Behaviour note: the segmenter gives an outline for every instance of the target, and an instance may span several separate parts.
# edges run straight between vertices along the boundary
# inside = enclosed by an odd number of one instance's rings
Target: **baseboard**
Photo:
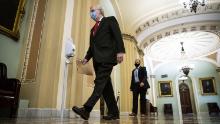
[[[202,117],[200,118],[209,117],[209,113],[207,112],[199,112],[197,115],[197,117]]]

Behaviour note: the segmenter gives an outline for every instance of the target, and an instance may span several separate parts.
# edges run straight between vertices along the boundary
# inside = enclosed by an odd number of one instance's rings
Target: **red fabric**
[[[94,36],[98,28],[100,20],[99,22],[98,20],[94,26],[93,31],[93,36]]]

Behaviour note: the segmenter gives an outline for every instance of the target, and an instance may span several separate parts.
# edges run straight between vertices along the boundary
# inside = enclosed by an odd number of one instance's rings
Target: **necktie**
[[[98,28],[100,20],[99,22],[98,20],[94,26],[93,31],[93,36],[94,36]]]

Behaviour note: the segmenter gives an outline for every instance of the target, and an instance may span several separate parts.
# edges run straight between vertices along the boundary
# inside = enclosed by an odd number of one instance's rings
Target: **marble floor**
[[[92,117],[87,121],[84,120],[79,117],[69,118],[24,118],[10,119],[6,119],[0,118],[0,124],[220,124],[220,116],[212,117],[204,117],[188,116],[184,117],[181,119],[177,119],[173,118],[173,116],[160,117],[154,116],[138,117],[140,116],[135,117],[122,116],[121,115],[119,120],[114,120],[108,121],[101,119],[98,117]]]

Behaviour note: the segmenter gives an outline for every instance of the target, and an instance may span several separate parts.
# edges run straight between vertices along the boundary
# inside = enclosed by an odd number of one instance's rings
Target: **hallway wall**
[[[15,41],[9,37],[6,36],[2,34],[0,34],[0,62],[2,62],[6,64],[8,69],[8,71],[7,73],[9,78],[21,78],[20,75],[21,68],[20,67],[20,60],[21,62],[24,56],[23,49],[23,47],[27,41],[28,28],[30,27],[30,19],[32,12],[34,1],[32,0],[28,0],[27,2],[26,0],[25,12],[24,16],[22,19],[19,32],[20,32],[20,37],[18,41]]]
[[[126,52],[124,60],[122,64],[121,65],[121,93],[120,97],[121,103],[120,101],[121,112],[131,112],[132,108],[132,92],[130,91],[131,77],[132,71],[134,68],[134,62],[136,58],[142,59],[139,55],[137,51],[137,49],[134,42],[132,42],[132,39],[124,39],[125,48]],[[143,63],[142,64],[143,66]]]
[[[220,80],[218,72],[216,72],[216,66],[210,63],[202,61],[190,61],[189,64],[193,64],[195,66],[193,70],[190,71],[189,76],[192,80],[193,89],[196,107],[197,111],[201,114],[207,114],[208,110],[206,102],[217,102],[220,107],[220,99],[219,95],[220,91],[219,86],[220,88]],[[178,105],[179,103],[177,93],[178,92],[176,87],[178,87],[177,85],[178,81],[175,79],[178,79],[178,74],[179,76],[180,72],[178,69],[180,64],[177,62],[172,62],[170,63],[164,64],[155,71],[156,79],[156,88],[155,88],[157,100],[157,106],[159,110],[159,112],[163,114],[163,105],[166,103],[171,103],[173,108],[174,115],[179,115],[179,110]],[[217,91],[217,95],[202,95],[201,93],[201,89],[199,79],[205,77],[214,77],[215,79],[216,87]],[[173,96],[171,97],[165,97],[159,96],[159,90],[158,81],[167,81],[170,80],[172,81]],[[166,74],[169,76],[166,78],[161,78],[161,75],[163,75]]]

